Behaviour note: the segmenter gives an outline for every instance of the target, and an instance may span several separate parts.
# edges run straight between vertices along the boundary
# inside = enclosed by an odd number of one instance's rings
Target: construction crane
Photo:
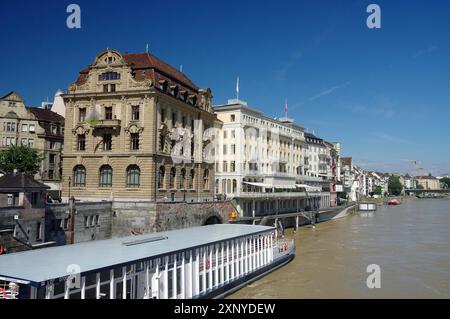
[[[420,166],[421,162],[417,160],[403,160],[404,162],[408,162],[412,164],[413,166],[413,185],[411,186],[415,187],[415,181],[418,172],[423,170],[422,166],[421,168]]]

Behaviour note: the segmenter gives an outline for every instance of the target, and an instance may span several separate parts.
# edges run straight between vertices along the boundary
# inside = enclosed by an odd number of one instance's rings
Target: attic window
[[[179,90],[178,86],[173,85],[172,87],[171,85],[171,94],[175,97],[179,96],[178,95],[178,90]]]
[[[160,86],[160,90],[164,91],[164,93],[167,89],[167,81],[163,80],[162,80],[160,81],[159,82]]]

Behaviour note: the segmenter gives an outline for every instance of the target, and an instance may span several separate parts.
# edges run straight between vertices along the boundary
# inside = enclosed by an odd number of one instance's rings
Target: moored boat
[[[179,299],[221,298],[280,267],[292,260],[295,255],[295,242],[276,238],[274,227],[243,225],[233,225],[212,225],[139,236],[98,241],[36,250],[0,256],[0,279],[8,289],[8,293],[0,296],[1,299]]]
[[[393,199],[388,200],[387,205],[394,206],[402,204],[400,203],[402,202],[398,199],[395,198]]]

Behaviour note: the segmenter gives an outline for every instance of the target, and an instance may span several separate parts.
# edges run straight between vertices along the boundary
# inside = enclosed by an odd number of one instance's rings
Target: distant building
[[[440,190],[441,188],[440,182],[436,177],[432,176],[419,176],[416,178],[418,185],[420,185],[426,190]]]
[[[48,108],[42,108],[26,107],[24,102],[17,93],[11,92],[0,99],[0,149],[6,149],[13,145],[23,144],[36,149],[44,154],[44,159],[41,164],[41,168],[35,178],[47,184],[52,190],[59,191],[62,171],[61,154],[63,147],[64,125],[64,118],[53,112]]]
[[[49,188],[48,186],[35,180],[32,176],[27,175],[23,173],[11,173],[0,177],[0,251],[12,252],[30,249],[44,243],[45,239],[45,215],[46,193]]]
[[[309,146],[305,139],[304,128],[287,118],[273,119],[250,107],[244,102],[237,100],[229,100],[228,104],[215,106],[214,110],[223,126],[217,139],[217,146],[215,155],[216,163],[216,193],[226,198],[233,199],[240,215],[248,217],[293,212],[308,208],[328,207],[331,205],[330,186],[327,149],[322,139],[316,138],[320,142],[316,147],[321,149],[323,168],[321,177],[318,170],[311,171],[309,159]],[[308,193],[304,193],[305,186]],[[319,162],[317,151],[317,164]]]

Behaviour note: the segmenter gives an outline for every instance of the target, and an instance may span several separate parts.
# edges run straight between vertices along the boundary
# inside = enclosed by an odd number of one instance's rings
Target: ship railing
[[[279,239],[274,243],[273,250],[274,259],[276,259],[287,254],[295,247],[295,243],[294,240],[290,240],[284,238],[280,239]]]

